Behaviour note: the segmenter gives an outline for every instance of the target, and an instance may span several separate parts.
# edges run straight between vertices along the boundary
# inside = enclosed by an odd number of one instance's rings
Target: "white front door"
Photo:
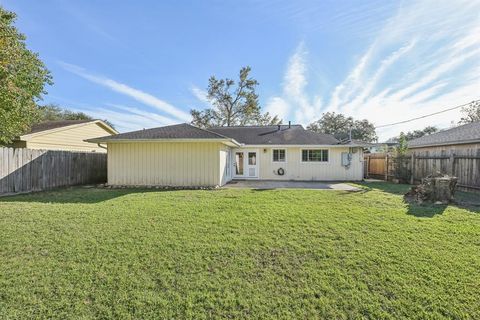
[[[235,153],[234,165],[235,167],[235,177],[240,178],[258,178],[258,152],[255,150],[236,150]]]

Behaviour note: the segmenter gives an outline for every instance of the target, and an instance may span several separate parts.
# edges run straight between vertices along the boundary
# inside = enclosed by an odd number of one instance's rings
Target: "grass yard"
[[[0,198],[0,318],[162,318],[193,319],[216,318],[327,318],[331,319],[368,318],[374,319],[387,318],[480,318],[480,206],[471,203],[480,195],[461,195],[462,206],[413,206],[404,203],[401,194],[407,190],[407,186],[376,183],[363,185],[363,191],[354,193],[337,191],[301,190],[252,190],[174,191],[78,188],[4,198]]]

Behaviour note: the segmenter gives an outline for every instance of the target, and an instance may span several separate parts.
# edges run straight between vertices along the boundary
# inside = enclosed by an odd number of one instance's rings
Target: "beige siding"
[[[126,143],[108,143],[108,184],[113,185],[135,185],[158,186],[216,186],[222,184],[225,161],[225,148],[223,144],[216,142],[130,142]]]
[[[321,149],[329,149],[329,163],[315,162],[302,162],[302,149],[308,149],[310,148],[292,147],[286,147],[286,163],[276,163],[272,161],[272,150],[277,148],[258,148],[260,162],[259,173],[260,179],[285,180],[337,180],[354,181],[363,179],[363,155],[359,148],[353,155],[351,166],[347,169],[341,165],[341,152],[349,152],[349,148],[318,148]],[[282,177],[273,172],[282,167],[286,172]]]
[[[26,147],[30,149],[62,150],[77,151],[83,151],[106,152],[106,150],[93,143],[84,142],[83,140],[93,138],[110,135],[111,133],[96,123],[89,123],[81,126],[67,127],[57,130],[43,133],[29,139],[26,143]]]

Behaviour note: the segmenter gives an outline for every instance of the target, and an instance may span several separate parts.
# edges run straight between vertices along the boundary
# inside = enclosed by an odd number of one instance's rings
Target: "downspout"
[[[103,149],[108,150],[106,146],[102,146],[101,143],[97,143],[98,147],[99,147]]]

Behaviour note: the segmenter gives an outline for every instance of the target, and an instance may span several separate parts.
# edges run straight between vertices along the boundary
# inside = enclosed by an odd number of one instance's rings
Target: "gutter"
[[[319,148],[317,147],[326,148],[338,148],[359,147],[363,147],[362,145],[334,144],[306,144],[308,145],[302,144],[265,144],[255,145],[243,144],[242,147],[249,148],[247,147],[254,148],[286,148],[290,147],[311,148]]]

